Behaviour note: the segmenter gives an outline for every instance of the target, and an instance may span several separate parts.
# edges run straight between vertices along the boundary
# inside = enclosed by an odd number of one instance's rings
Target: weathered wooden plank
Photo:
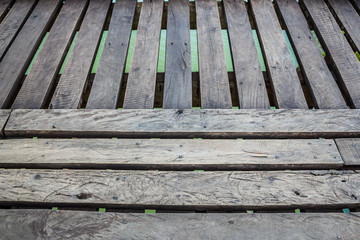
[[[345,165],[360,165],[360,139],[336,139],[336,143],[338,147],[340,153]]]
[[[225,0],[224,4],[231,47],[235,72],[240,108],[247,109],[269,109],[270,106],[265,83],[258,56],[246,8],[243,1],[231,0]]]
[[[9,48],[11,43],[14,39],[16,35],[20,30],[23,24],[28,16],[35,5],[36,1],[34,0],[18,0],[12,7],[9,12],[3,20],[0,25],[0,59],[2,59],[5,53]]]
[[[125,1],[120,1],[115,4],[111,18],[110,25],[104,48],[95,78],[93,83],[88,101],[86,107],[92,109],[115,109],[117,105],[122,83],[124,69],[129,43],[132,27],[136,4],[136,1],[130,0]]]
[[[360,225],[359,220],[360,214],[355,212],[350,214],[336,213],[257,213],[253,214],[241,213],[163,213],[152,214],[109,212],[105,213],[82,211],[58,211],[21,209],[23,210],[8,210],[2,209],[0,213],[0,229],[5,239],[62,239],[66,237],[72,239],[76,238],[85,239],[92,237],[102,239],[115,239],[120,236],[124,239],[234,239],[238,240],[259,239],[288,239],[292,240],[303,239],[357,239],[360,235],[359,231]]]
[[[190,30],[190,21],[189,0],[170,0],[168,6],[167,31],[166,57],[165,74],[164,91],[163,108],[174,109],[187,109],[192,108],[192,88],[191,65]]]
[[[195,2],[196,10],[197,36],[198,40],[199,67],[200,81],[201,103],[202,108],[207,109],[221,109],[232,108],[231,97],[226,65],[224,48],[221,31],[221,27],[219,17],[218,6],[216,0],[198,0]]]
[[[11,46],[0,63],[0,108],[10,108],[11,101],[18,90],[20,83],[31,60],[36,50],[48,28],[56,14],[62,2],[61,0],[41,0],[37,5],[22,28]]]
[[[336,169],[344,165],[336,146],[333,140],[214,140],[170,139],[162,140],[140,139],[20,139],[7,139],[0,142],[0,167],[33,168],[84,168],[149,169],[164,170],[168,169],[179,170],[192,170],[196,169],[209,170],[245,170],[258,169],[262,170],[269,169]]]
[[[7,14],[8,10],[13,2],[15,1],[13,0],[4,0],[0,1],[0,21],[2,21],[6,14]]]
[[[80,22],[82,17],[86,10],[87,0],[79,0],[77,1],[68,1],[62,8],[54,23],[48,36],[32,67],[30,72],[24,82],[12,106],[13,109],[20,108],[30,108],[28,109],[44,108],[56,78],[57,77],[62,63],[74,35],[77,27]]]
[[[76,137],[127,137],[131,138],[138,137],[185,137],[189,138],[198,137],[227,138],[249,138],[253,137],[264,138],[281,138],[356,137],[360,137],[360,110],[240,110],[200,110],[194,109],[178,110],[65,110],[13,110],[5,131],[6,136],[53,137],[61,136]]]
[[[297,108],[306,109],[308,108],[300,82],[289,51],[280,25],[271,1],[265,0],[251,0],[251,7],[255,17],[256,25],[258,29],[259,38],[266,56],[265,58],[270,77],[276,104],[280,108]]]
[[[155,87],[160,39],[161,24],[164,0],[144,0],[143,3],[140,15],[139,25],[138,26],[131,66],[129,73],[123,108],[132,109],[149,108],[153,108],[154,104]]]
[[[3,137],[4,136],[3,133],[4,128],[7,121],[9,117],[10,113],[10,111],[8,110],[0,110],[0,137]]]
[[[307,81],[312,93],[312,98],[314,103],[317,108],[330,109],[344,109],[348,108],[345,102],[341,92],[326,63],[321,53],[318,48],[316,41],[314,40],[308,25],[307,21],[304,16],[299,5],[296,1],[278,0],[277,5],[279,9],[294,46]]]
[[[323,0],[303,0],[302,2],[308,11],[311,19],[314,24],[314,26],[319,38],[323,41],[323,46],[333,63],[344,92],[349,99],[351,105],[356,108],[360,108],[360,91],[357,90],[360,89],[360,63],[349,44],[346,38],[342,33],[340,28]]]
[[[68,109],[77,108],[81,105],[83,93],[85,90],[88,78],[100,39],[105,21],[111,2],[110,0],[91,0],[86,13],[73,48],[70,54],[65,68],[60,79],[49,107],[55,109],[59,108]]]
[[[291,208],[321,208],[360,207],[360,174],[349,172],[320,171],[306,172],[279,172],[275,171],[267,172],[240,172],[193,172],[154,171],[108,170],[40,170],[18,169],[0,169],[0,188],[3,192],[0,196],[0,204],[7,205],[32,204],[47,206],[75,205],[112,207],[164,209],[170,208],[188,210],[192,209],[213,210],[217,209],[228,210]]]

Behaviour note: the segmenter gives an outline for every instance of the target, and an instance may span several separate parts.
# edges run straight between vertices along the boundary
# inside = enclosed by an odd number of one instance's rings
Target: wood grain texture
[[[36,0],[17,0],[1,23],[0,26],[0,59],[2,59],[5,53],[14,39],[16,35],[20,30],[27,17],[28,17],[36,3]]]
[[[15,0],[3,0],[1,1],[0,2],[0,22],[1,22],[7,13],[11,5]]]
[[[44,108],[56,78],[58,76],[59,70],[75,33],[77,27],[80,22],[82,17],[86,10],[87,0],[72,1],[67,2],[62,8],[54,23],[46,40],[34,63],[17,96],[12,106],[13,109],[24,108],[35,109],[40,108]]]
[[[311,19],[314,24],[314,27],[318,36],[322,40],[322,44],[334,65],[336,72],[344,93],[349,99],[351,106],[356,108],[360,108],[360,91],[357,90],[360,89],[360,63],[349,44],[346,38],[342,33],[341,30],[333,16],[323,0],[303,0],[302,2],[308,11]]]
[[[125,63],[129,44],[136,4],[136,1],[132,0],[127,0],[125,1],[118,1],[114,6],[107,37],[99,64],[87,103],[86,107],[92,109],[115,109],[117,106],[119,95],[121,88]]]
[[[81,105],[83,93],[85,90],[88,78],[96,52],[102,33],[103,28],[111,2],[110,0],[91,0],[86,13],[73,48],[70,54],[63,72],[51,101],[50,108],[59,109],[57,108],[68,109],[78,108]]]
[[[154,104],[155,87],[159,49],[160,39],[160,35],[164,0],[144,0],[142,6],[139,23],[136,36],[130,70],[129,72],[123,108],[132,109],[149,109],[153,108]]]
[[[336,146],[333,140],[213,140],[169,139],[164,140],[142,139],[9,139],[0,141],[0,168],[10,167],[23,168],[85,168],[120,169],[191,170],[197,169],[208,170],[246,170],[257,169],[261,170],[270,169],[336,169],[344,165]]]
[[[19,88],[20,83],[30,62],[45,34],[54,17],[55,17],[59,7],[62,2],[61,0],[43,0],[39,1],[9,49],[0,63],[0,108],[10,108],[11,102]]]
[[[165,73],[163,108],[170,109],[188,109],[192,108],[192,87],[191,64],[190,32],[190,19],[189,0],[170,0],[168,6],[167,31],[166,56]]]
[[[74,239],[117,239],[120,235],[122,239],[231,239],[236,240],[261,239],[287,239],[291,240],[306,239],[356,239],[360,237],[359,229],[360,225],[359,221],[360,213],[347,214],[339,213],[257,213],[253,214],[241,213],[162,213],[152,214],[129,213],[72,211],[28,210],[22,210],[0,210],[0,229],[5,239],[61,239],[65,238]]]
[[[176,137],[197,138],[201,137],[222,138],[309,138],[360,137],[360,110],[249,110],[199,110],[195,109],[183,110],[66,110],[57,110],[13,110],[5,131],[6,136],[53,137],[63,136],[74,137],[127,137],[131,138],[140,137]]]
[[[282,0],[277,0],[277,5],[284,20],[287,30],[295,48],[300,63],[307,80],[307,82],[311,89],[313,102],[317,108],[326,109],[347,109],[347,106],[341,92],[326,63],[314,39],[308,26],[307,20],[303,14],[299,5],[296,1]]]
[[[353,138],[355,139],[336,139],[336,143],[338,147],[340,153],[345,165],[349,165],[353,166],[356,165],[360,165],[360,139],[359,139]]]
[[[248,172],[194,172],[150,171],[96,170],[40,170],[18,169],[0,169],[0,204],[5,205],[33,204],[45,206],[89,206],[118,207],[144,209],[156,209],[211,210],[220,209],[224,210],[269,209],[283,208],[287,209],[302,208],[339,208],[344,207],[353,208],[360,207],[360,174],[351,172],[321,171],[299,172],[295,171],[287,172]]]
[[[3,133],[4,128],[7,121],[9,117],[10,113],[10,111],[8,110],[0,110],[0,137],[3,137],[4,136]]]
[[[268,0],[251,0],[251,6],[255,19],[260,41],[266,56],[265,59],[271,80],[272,87],[276,106],[280,108],[294,108],[307,109],[308,107],[300,82],[289,51],[279,22],[275,10],[272,5],[272,2]]]
[[[207,109],[228,109],[232,107],[231,97],[226,65],[224,48],[223,43],[218,8],[216,0],[198,0],[195,2],[196,10],[197,35],[198,43],[199,67],[200,81],[201,103],[202,108]]]
[[[270,106],[265,83],[256,48],[252,33],[252,31],[244,1],[234,0],[226,0],[224,3],[230,43],[231,43],[231,47],[234,67],[236,76],[237,89],[239,100],[240,108],[245,109],[269,109]]]

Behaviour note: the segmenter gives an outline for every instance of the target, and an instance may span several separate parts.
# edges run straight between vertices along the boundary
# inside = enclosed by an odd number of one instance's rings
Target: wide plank
[[[308,84],[311,90],[313,102],[315,107],[325,109],[347,109],[347,106],[340,90],[326,63],[308,26],[307,20],[305,18],[298,3],[295,1],[281,0],[276,0],[277,4],[285,24],[290,37],[294,45],[300,63]]]
[[[224,110],[200,110],[194,109],[174,110],[75,110],[58,109],[54,110],[43,110],[13,110],[5,130],[5,134],[10,137],[18,136],[39,137],[57,137],[61,136],[74,137],[126,137],[130,138],[141,137],[174,137],[199,138],[204,137],[221,138],[305,138],[360,137],[360,110],[244,110],[232,109]]]
[[[217,0],[198,0],[195,2],[196,10],[197,38],[198,43],[199,66],[200,82],[201,104],[202,108],[207,109],[227,109],[232,108],[231,97],[226,65],[224,48],[223,43],[218,9]]]
[[[272,169],[336,169],[344,165],[336,146],[333,140],[208,140],[174,139],[159,140],[149,139],[7,139],[0,142],[0,168],[14,167],[19,168],[86,168],[119,169],[190,170],[198,169],[205,170],[246,170],[257,169],[261,170]]]
[[[163,108],[172,109],[187,109],[192,108],[192,86],[191,63],[190,32],[190,21],[189,0],[170,0],[168,6],[167,31],[166,52],[165,75],[164,87]]]
[[[4,132],[3,131],[6,123],[9,117],[10,113],[10,111],[8,110],[0,110],[0,137],[1,137],[5,136],[3,134]]]
[[[344,207],[355,208],[360,206],[360,174],[351,172],[321,171],[297,172],[274,171],[266,172],[261,171],[213,172],[209,171],[201,172],[148,171],[114,170],[42,170],[20,169],[0,169],[0,188],[3,192],[0,196],[0,204],[5,205],[34,204],[44,206],[95,206],[146,209],[213,210],[217,209],[228,210],[266,209],[323,208],[339,208]]]
[[[11,5],[15,0],[3,0],[1,1],[0,2],[0,22],[2,21],[5,16],[8,12],[9,9]]]
[[[103,51],[95,77],[87,103],[86,108],[95,109],[115,109],[118,103],[119,93],[121,89],[125,63],[127,54],[132,27],[136,4],[136,1],[130,0],[126,0],[124,1],[119,1],[115,3],[106,40]]]
[[[55,17],[62,2],[61,0],[43,0],[38,2],[35,8],[32,12],[17,36],[0,63],[0,108],[10,108],[11,102],[19,88],[20,83],[31,60],[50,25],[54,17]]]
[[[86,10],[87,0],[79,0],[75,1],[68,1],[62,8],[54,23],[48,36],[32,67],[19,92],[12,106],[13,109],[24,108],[35,109],[40,108],[44,108],[56,78],[57,78],[61,65],[69,47],[77,27],[80,22],[82,17]]]
[[[116,239],[120,236],[124,239],[226,239],[241,240],[256,239],[260,240],[267,239],[287,239],[291,240],[306,239],[358,239],[360,235],[359,231],[360,225],[359,219],[360,214],[355,212],[350,214],[336,213],[257,213],[253,214],[241,213],[161,213],[151,214],[108,212],[104,213],[83,211],[61,211],[21,209],[17,210],[10,210],[2,209],[0,213],[0,231],[5,239],[63,239],[65,236],[70,239],[87,239],[91,237],[101,239]]]
[[[340,153],[345,165],[355,166],[356,165],[360,165],[360,139],[356,138],[352,139],[348,139],[336,139],[336,143],[338,147]]]
[[[245,109],[269,109],[270,106],[265,83],[258,56],[246,7],[245,6],[244,1],[232,0],[225,0],[224,3],[230,43],[231,43],[231,48],[236,78],[237,89],[240,108]]]
[[[326,51],[334,65],[334,68],[340,82],[343,91],[348,98],[351,107],[360,108],[360,91],[357,90],[360,89],[360,63],[353,51],[346,38],[342,33],[341,30],[333,16],[323,0],[303,0],[302,2],[308,11],[318,36],[322,41],[322,45]]]
[[[123,108],[132,109],[149,109],[153,108],[154,104],[155,89],[157,68],[159,50],[161,26],[164,0],[144,0],[142,6],[134,47],[133,55],[130,69],[128,77]]]
[[[16,35],[20,30],[26,19],[37,2],[34,0],[17,0],[1,23],[0,26],[0,61],[10,46]]]
[[[73,48],[70,54],[63,72],[51,101],[50,108],[59,109],[57,108],[68,109],[78,108],[82,102],[82,97],[85,90],[88,78],[100,39],[111,2],[110,0],[91,0],[84,18]]]

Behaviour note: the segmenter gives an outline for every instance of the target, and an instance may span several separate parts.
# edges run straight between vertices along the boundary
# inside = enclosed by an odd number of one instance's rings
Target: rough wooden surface
[[[336,143],[338,147],[340,153],[345,165],[360,165],[360,139],[336,139]]]
[[[244,170],[257,169],[261,170],[270,169],[335,169],[343,166],[343,162],[333,140],[200,140],[168,139],[164,140],[142,139],[9,139],[0,141],[0,167],[33,168],[64,168],[143,169],[204,170]]]
[[[167,32],[166,55],[166,60],[164,90],[163,108],[174,109],[187,109],[192,108],[192,88],[191,65],[190,30],[189,0],[170,0],[168,7]]]
[[[1,1],[0,2],[0,20],[1,22],[7,13],[10,6],[14,1],[15,0],[3,0]]]
[[[271,82],[275,98],[276,105],[280,108],[296,108],[307,109],[308,107],[301,85],[300,81],[297,74],[280,25],[277,18],[275,10],[272,5],[272,2],[267,0],[253,0],[251,3],[251,7],[254,14],[257,28],[258,28],[259,38],[264,50],[265,56],[266,54],[265,60],[267,64],[267,69],[271,78]]]
[[[0,176],[0,204],[7,205],[18,204],[33,204],[45,206],[93,206],[134,208],[143,209],[154,209],[213,210],[217,209],[226,210],[268,209],[321,208],[339,208],[344,207],[355,208],[360,206],[360,174],[349,172],[320,171],[304,172],[293,171],[289,172],[248,172],[193,172],[152,171],[94,170],[40,170],[18,169],[0,169]]]
[[[83,93],[85,90],[87,81],[101,36],[103,28],[111,1],[109,0],[92,0],[89,5],[73,48],[70,54],[65,67],[50,104],[50,108],[55,108],[70,109],[77,108],[81,105]]]
[[[241,240],[256,239],[260,240],[267,239],[287,239],[291,240],[306,239],[358,239],[360,235],[359,213],[344,214],[340,213],[257,213],[253,214],[241,213],[190,213],[186,214],[176,213],[160,213],[154,214],[128,213],[72,211],[27,210],[0,210],[0,231],[5,239],[61,239],[65,238],[74,239],[127,239],[228,239]]]
[[[44,108],[55,80],[58,75],[61,65],[74,35],[77,27],[80,22],[85,11],[86,10],[87,0],[79,0],[75,1],[68,1],[62,8],[54,23],[48,36],[39,54],[35,60],[31,70],[24,82],[12,106],[13,109],[20,108],[27,108],[31,109]]]
[[[134,46],[134,50],[129,73],[123,108],[132,109],[143,109],[153,108],[154,104],[155,87],[160,40],[161,25],[164,0],[144,0],[141,11],[141,13]]]
[[[231,98],[224,51],[218,7],[216,0],[199,0],[195,1],[196,11],[197,35],[198,41],[199,67],[200,79],[201,105],[203,109],[224,109],[232,108]]]
[[[115,4],[112,14],[108,33],[101,58],[99,64],[91,90],[91,92],[86,107],[92,109],[114,109],[117,107],[119,95],[121,88],[125,63],[127,54],[135,10],[136,5],[136,1],[130,0],[126,0],[124,1],[120,1]]]
[[[297,53],[302,68],[312,92],[312,98],[314,103],[317,108],[328,109],[347,109],[347,106],[341,92],[326,63],[314,39],[308,26],[307,20],[303,14],[299,5],[296,1],[281,0],[277,0],[277,5],[283,18],[291,39],[295,46],[295,50]]]
[[[349,110],[236,110],[232,109],[226,110],[199,110],[195,109],[183,110],[83,110],[64,110],[40,110],[13,110],[5,131],[6,136],[53,137],[61,136],[76,137],[89,137],[93,136],[100,137],[187,137],[238,138],[244,137],[249,138],[253,137],[262,138],[281,138],[356,137],[360,137],[360,110],[355,109]]]
[[[3,135],[3,132],[6,121],[7,121],[10,114],[10,111],[8,110],[0,110],[0,137],[4,136]]]

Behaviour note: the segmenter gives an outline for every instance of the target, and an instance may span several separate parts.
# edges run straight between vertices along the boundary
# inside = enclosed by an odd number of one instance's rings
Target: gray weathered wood
[[[63,72],[55,91],[55,92],[50,104],[50,108],[59,109],[57,108],[68,109],[78,108],[82,102],[82,97],[85,90],[88,78],[96,52],[102,33],[103,28],[111,2],[110,0],[91,0],[86,13],[73,48],[70,54]]]
[[[356,108],[360,108],[360,91],[357,90],[360,89],[360,63],[353,51],[346,38],[342,33],[341,30],[333,16],[323,0],[303,0],[302,2],[308,11],[318,36],[322,40],[322,44],[334,65],[338,78],[342,86],[343,91],[349,99],[351,106]]]
[[[195,2],[196,10],[197,36],[198,40],[199,67],[200,81],[201,103],[202,108],[207,109],[217,109],[232,108],[231,97],[226,65],[224,48],[223,43],[218,8],[216,0],[198,0]]]
[[[67,110],[13,110],[5,131],[6,136],[53,137],[61,136],[76,137],[89,137],[93,136],[100,137],[190,137],[239,138],[243,137],[248,138],[313,138],[324,137],[328,138],[335,137],[360,137],[360,110],[355,109],[349,110],[243,110],[200,110],[194,109],[180,110]]]
[[[192,87],[191,64],[190,31],[190,21],[189,0],[170,0],[168,6],[167,31],[166,56],[164,91],[163,108],[178,109],[185,109],[192,108]]]
[[[240,172],[193,172],[110,170],[40,170],[18,169],[0,169],[0,205],[35,204],[45,206],[77,205],[86,206],[120,207],[146,209],[181,209],[185,210],[196,209],[202,210],[229,209],[235,210],[281,208],[339,208],[344,207],[355,208],[360,206],[360,174],[351,172],[321,171],[297,172],[299,171],[283,172],[274,171],[268,172]]]
[[[61,239],[65,238],[74,239],[118,239],[120,235],[122,239],[225,239],[242,240],[255,239],[259,240],[268,239],[287,239],[291,240],[306,239],[358,239],[360,235],[360,214],[355,212],[350,214],[336,213],[257,213],[253,214],[241,213],[159,213],[153,214],[108,212],[104,213],[84,211],[60,211],[23,209],[19,210],[8,210],[2,209],[0,213],[0,231],[5,239]]]
[[[6,14],[7,14],[8,10],[9,9],[11,5],[15,0],[4,0],[0,1],[0,21],[2,21]]]
[[[13,109],[20,108],[30,108],[28,109],[44,108],[55,80],[58,75],[61,65],[74,35],[77,27],[80,22],[82,17],[86,10],[87,0],[67,1],[66,3],[62,8],[54,23],[48,36],[42,48],[34,62],[32,68],[24,82],[12,106]]]
[[[4,136],[3,135],[3,131],[5,126],[5,124],[9,117],[10,113],[10,111],[8,110],[0,110],[0,137]]]
[[[290,37],[293,43],[305,76],[312,92],[312,98],[314,103],[317,108],[328,109],[344,109],[348,108],[340,90],[327,65],[312,35],[307,22],[303,14],[299,5],[296,1],[281,0],[277,0],[277,4],[284,21]]]
[[[297,74],[280,25],[271,1],[267,0],[252,0],[251,4],[259,34],[259,38],[266,56],[265,58],[267,65],[267,69],[271,78],[271,82],[276,105],[280,108],[296,108],[307,109],[308,107],[301,85],[300,81]]]
[[[211,140],[169,139],[164,140],[142,139],[7,139],[0,142],[0,167],[35,168],[86,168],[155,169],[192,170],[196,169],[209,170],[227,170],[231,169],[242,170],[258,169],[262,170],[269,169],[335,169],[343,166],[343,162],[333,140]]]
[[[128,78],[123,108],[134,109],[149,108],[153,108],[154,104],[155,87],[156,79],[158,57],[160,40],[161,25],[164,0],[144,0],[143,3],[140,15],[139,25],[138,25],[132,60]]]
[[[121,88],[125,63],[129,44],[136,4],[136,1],[132,0],[126,0],[124,1],[119,1],[115,4],[111,18],[109,29],[104,48],[95,77],[87,103],[86,107],[92,109],[115,109],[118,103],[119,93]]]
[[[233,61],[236,77],[237,89],[239,100],[240,108],[245,109],[269,109],[270,106],[265,83],[260,63],[252,33],[251,27],[244,1],[232,0],[226,0],[224,3],[224,9],[225,9],[230,42],[231,46]]]
[[[62,1],[60,0],[43,0],[38,2],[38,3],[17,36],[9,49],[0,63],[0,108],[9,108],[11,104],[11,101],[18,90],[20,83],[31,60],[43,38],[58,10]]]
[[[360,165],[360,139],[336,139],[336,143],[338,147],[340,153],[345,165]]]

